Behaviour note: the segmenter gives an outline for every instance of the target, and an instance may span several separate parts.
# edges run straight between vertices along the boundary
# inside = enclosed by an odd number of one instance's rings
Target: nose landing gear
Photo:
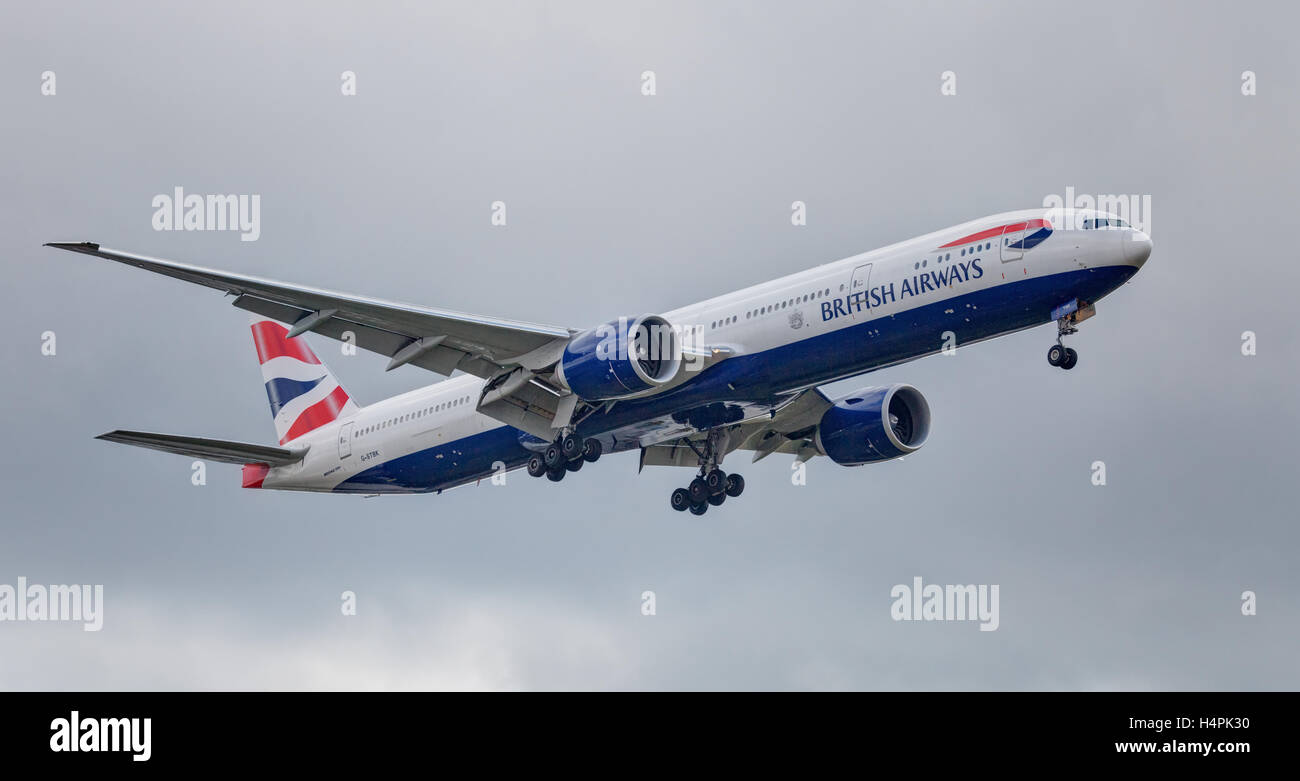
[[[1077,351],[1071,348],[1067,348],[1060,344],[1052,346],[1049,350],[1048,355],[1048,363],[1053,366],[1067,370],[1071,369],[1076,365],[1078,357]]]
[[[1049,349],[1047,357],[1048,363],[1052,366],[1068,370],[1074,368],[1078,360],[1078,354],[1074,349],[1065,347],[1063,343],[1063,337],[1079,332],[1072,314],[1057,319],[1058,329],[1057,343]]]

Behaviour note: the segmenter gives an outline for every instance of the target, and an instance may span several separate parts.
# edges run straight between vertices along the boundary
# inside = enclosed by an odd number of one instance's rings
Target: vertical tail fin
[[[283,324],[256,316],[252,321],[251,329],[263,376],[279,443],[284,444],[339,418],[356,412],[359,408],[330,371],[316,356],[302,337],[287,338],[288,330]]]

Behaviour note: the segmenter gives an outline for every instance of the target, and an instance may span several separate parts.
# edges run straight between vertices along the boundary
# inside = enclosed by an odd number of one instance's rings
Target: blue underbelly
[[[440,490],[491,476],[494,472],[493,464],[500,462],[509,470],[524,464],[531,453],[520,444],[520,431],[510,426],[501,426],[477,434],[390,460],[362,471],[335,487],[334,491],[352,493],[384,493]]]

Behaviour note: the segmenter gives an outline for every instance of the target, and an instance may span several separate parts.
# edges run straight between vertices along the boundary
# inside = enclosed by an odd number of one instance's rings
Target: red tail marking
[[[305,409],[294,422],[287,434],[280,441],[280,445],[288,442],[337,419],[340,411],[349,400],[348,395],[340,385],[325,398]]]
[[[265,478],[269,471],[269,467],[265,464],[257,463],[252,463],[243,465],[242,472],[242,488],[261,488]]]
[[[286,339],[288,329],[281,325],[270,321],[259,321],[251,326],[256,349],[258,354],[259,362],[263,364],[276,357],[289,356],[310,364],[320,364],[319,360],[301,337]]]

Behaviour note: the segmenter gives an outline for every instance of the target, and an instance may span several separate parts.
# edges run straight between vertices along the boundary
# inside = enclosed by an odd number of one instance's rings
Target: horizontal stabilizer
[[[125,444],[212,461],[236,464],[260,463],[270,466],[282,466],[300,461],[306,453],[306,448],[292,449],[205,438],[142,432],[118,430],[99,435],[96,439]]]

